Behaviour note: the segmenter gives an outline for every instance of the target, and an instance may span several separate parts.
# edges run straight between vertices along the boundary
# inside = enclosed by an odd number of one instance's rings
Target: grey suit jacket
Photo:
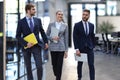
[[[57,43],[53,42],[51,35],[50,37],[51,31],[51,27],[56,27],[55,22],[51,23],[50,23],[47,30],[47,33],[46,33],[49,40],[49,50],[52,51],[68,51],[68,26],[64,23],[62,23],[60,27],[58,36],[60,37],[59,41]]]

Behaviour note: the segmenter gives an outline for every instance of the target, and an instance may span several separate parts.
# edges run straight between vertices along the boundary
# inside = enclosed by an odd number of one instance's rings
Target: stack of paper
[[[59,30],[55,27],[51,27],[51,32],[50,37],[53,37],[51,38],[58,36],[59,32]],[[56,39],[55,41],[54,39],[53,42],[57,43]]]
[[[75,57],[75,60],[78,61],[87,62],[87,54],[85,53],[81,53],[81,55],[79,56],[75,54],[77,53],[74,53]]]

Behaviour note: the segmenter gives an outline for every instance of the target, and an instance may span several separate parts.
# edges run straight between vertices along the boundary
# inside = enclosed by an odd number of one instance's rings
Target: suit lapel
[[[27,24],[26,16],[23,20],[25,21],[23,21],[26,26],[29,27],[28,22]]]
[[[86,35],[83,22],[81,20],[80,24],[80,28],[83,34],[84,33]]]
[[[33,17],[34,23],[34,25],[33,32],[34,30],[37,25],[37,20]]]
[[[81,27],[84,34],[86,35],[83,22],[81,20],[81,26],[83,27]],[[88,21],[88,26],[89,30],[88,31],[88,36],[91,30],[89,29],[91,29],[90,27],[90,23]]]
[[[34,28],[37,24],[37,18],[36,20],[33,16],[34,24]]]
[[[29,26],[27,22],[26,17],[24,17],[23,21],[25,25],[25,27],[29,30],[30,30]]]
[[[56,27],[56,23],[54,21],[53,27]]]
[[[59,31],[63,31],[65,27],[63,23],[62,23],[60,27]]]
[[[34,22],[34,26],[33,31],[36,29],[34,28],[39,29],[35,27],[38,27],[38,20],[37,19],[33,17]]]
[[[90,25],[89,21],[88,23],[89,27],[88,25],[89,31],[88,35],[89,35],[91,30],[89,29],[91,29]]]
[[[61,33],[63,31],[64,31],[65,28],[64,23],[62,23],[59,30],[59,37]],[[54,21],[54,27],[56,27],[56,23]]]

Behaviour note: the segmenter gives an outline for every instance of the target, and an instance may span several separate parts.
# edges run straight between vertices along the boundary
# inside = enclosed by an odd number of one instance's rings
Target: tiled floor
[[[120,80],[120,56],[118,56],[111,54],[106,54],[99,51],[95,52],[95,64],[96,80]],[[61,80],[77,80],[77,74],[76,69],[77,63],[74,59],[74,49],[70,48],[68,54],[68,58],[66,59],[64,59],[63,69],[62,78]],[[55,78],[53,74],[52,69],[50,57],[50,54],[49,56],[49,61],[43,65],[44,70],[43,79],[44,80],[55,80]],[[87,63],[84,63],[83,66],[83,76],[82,80],[89,80],[89,73],[88,75],[89,71],[88,68]],[[34,80],[37,80],[36,75],[36,71],[33,71],[34,75]],[[23,77],[24,78],[19,79],[22,80],[27,80],[27,79]],[[10,80],[14,80],[16,79],[12,79]]]
[[[118,56],[111,54],[106,54],[98,51],[96,52],[95,53],[95,64],[96,80],[120,80],[120,56]],[[69,55],[67,59],[64,59],[64,64],[63,69],[62,80],[77,80],[77,76],[76,67],[77,63],[74,59],[74,51],[71,47],[71,49],[69,49]],[[55,80],[55,78],[53,74],[50,59],[48,63],[46,63],[46,80]],[[89,72],[88,68],[87,63],[84,63],[83,66],[83,76],[82,80],[89,80],[89,76],[88,72],[89,74],[88,70]]]

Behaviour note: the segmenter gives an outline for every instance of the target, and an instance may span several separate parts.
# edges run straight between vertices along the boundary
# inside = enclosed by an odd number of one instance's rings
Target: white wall
[[[58,10],[62,10],[64,15],[64,19],[66,23],[67,21],[67,5],[66,0],[49,0],[49,8],[50,22],[51,22],[55,21],[56,17],[56,11]]]
[[[99,16],[98,19],[98,25],[102,23],[104,21],[108,21],[114,25],[115,26],[114,31],[120,31],[120,16]]]

